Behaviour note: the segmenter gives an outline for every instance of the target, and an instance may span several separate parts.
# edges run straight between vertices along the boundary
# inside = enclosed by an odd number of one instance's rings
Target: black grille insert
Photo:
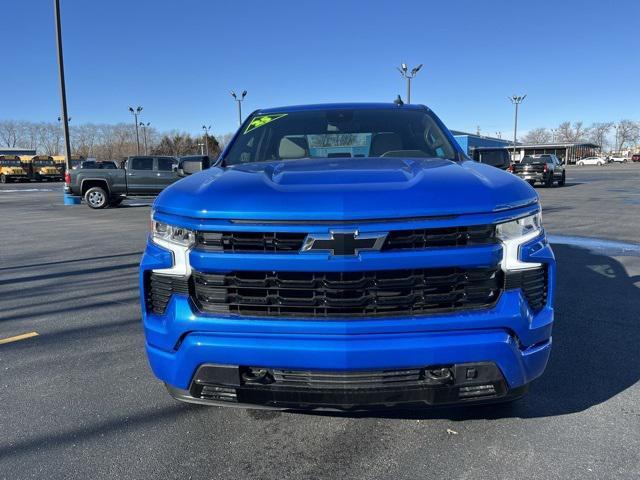
[[[209,274],[193,272],[193,300],[197,307],[205,313],[233,313],[246,316],[359,317],[425,314],[491,307],[498,299],[504,283],[502,271],[496,267],[467,269],[455,268],[392,270],[365,272],[263,272],[239,271],[226,274]]]
[[[188,278],[183,277],[159,274],[150,271],[146,278],[146,301],[148,310],[157,314],[164,314],[169,301],[172,294],[177,293],[187,295],[189,294],[189,285]]]
[[[208,252],[241,253],[294,253],[301,250],[307,233],[285,232],[197,232],[195,249]],[[454,247],[496,243],[495,230],[495,225],[470,226],[390,231],[382,248],[382,251],[406,249],[421,249],[433,247]]]
[[[536,311],[541,309],[546,303],[547,298],[548,278],[546,265],[538,268],[524,270],[516,272],[509,272],[506,277],[505,284],[505,289],[512,289],[521,288],[532,310]]]

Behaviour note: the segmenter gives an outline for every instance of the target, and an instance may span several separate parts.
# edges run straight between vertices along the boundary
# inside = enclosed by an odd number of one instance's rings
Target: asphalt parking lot
[[[121,208],[93,211],[85,206],[62,207],[61,184],[0,184],[0,339],[31,332],[39,335],[0,346],[0,478],[265,478],[447,478],[640,479],[640,164],[569,168],[565,188],[540,189],[545,225],[551,236],[559,267],[553,353],[546,374],[533,385],[528,397],[514,405],[360,415],[291,413],[182,405],[171,399],[147,367],[139,309],[137,268],[149,221],[149,201],[127,201]]]

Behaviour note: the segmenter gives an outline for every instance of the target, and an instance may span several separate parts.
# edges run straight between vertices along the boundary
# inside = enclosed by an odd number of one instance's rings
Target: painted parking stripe
[[[0,193],[19,193],[26,192],[24,193],[31,192],[50,192],[55,191],[54,189],[32,188],[30,189],[0,189]]]
[[[34,332],[30,332],[10,337],[6,338],[0,339],[0,345],[19,341],[38,336],[39,335],[37,332],[33,331]]]

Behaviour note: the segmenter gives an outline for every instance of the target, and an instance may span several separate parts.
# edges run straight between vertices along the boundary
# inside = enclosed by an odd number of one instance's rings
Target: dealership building
[[[532,144],[516,143],[515,154],[511,153],[512,158],[515,161],[519,161],[526,156],[531,155],[552,154],[569,164],[575,164],[578,159],[601,154],[601,146],[593,143],[580,142],[568,143],[554,143]],[[455,139],[467,154],[472,155],[475,148],[508,148],[510,152],[513,152],[513,142],[508,140],[498,138],[479,135],[462,131],[452,130]]]

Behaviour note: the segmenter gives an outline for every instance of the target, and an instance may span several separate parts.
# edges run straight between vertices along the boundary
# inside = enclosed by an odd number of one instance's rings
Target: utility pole
[[[140,144],[139,140],[138,121],[138,116],[141,112],[143,109],[143,107],[139,106],[134,110],[133,107],[129,106],[129,111],[133,114],[134,118],[134,123],[136,135],[137,155],[140,155]]]
[[[145,123],[141,122],[139,124],[141,127],[143,131],[144,149],[145,155],[148,155],[147,140],[147,129],[150,125],[150,122]]]
[[[243,124],[242,123],[242,114],[241,103],[244,99],[247,94],[247,90],[244,90],[239,96],[233,91],[230,92],[231,95],[237,103],[238,107],[238,115],[239,125]]]
[[[515,105],[515,116],[514,127],[513,150],[513,161],[515,162],[517,135],[518,118],[518,114],[519,106],[526,97],[526,95],[520,96],[514,94],[510,97],[506,97],[511,101],[511,103]]]
[[[407,99],[406,103],[409,104],[411,103],[411,80],[417,75],[418,71],[422,68],[423,64],[421,64],[413,68],[408,74],[408,67],[406,63],[402,63],[400,67],[397,67],[398,70],[402,76],[402,77],[406,78],[407,82]]]
[[[209,149],[208,144],[209,143],[208,138],[211,127],[209,124],[209,126],[203,125],[202,128],[204,131],[204,141],[206,149],[206,154],[208,157],[209,153]]]
[[[65,166],[67,171],[71,171],[71,151],[69,131],[66,92],[64,69],[63,48],[62,39],[61,20],[59,0],[54,0],[54,12],[56,37],[57,55],[59,74],[59,82],[61,102],[61,110],[62,108],[61,118],[63,126],[63,130],[65,158]]]

